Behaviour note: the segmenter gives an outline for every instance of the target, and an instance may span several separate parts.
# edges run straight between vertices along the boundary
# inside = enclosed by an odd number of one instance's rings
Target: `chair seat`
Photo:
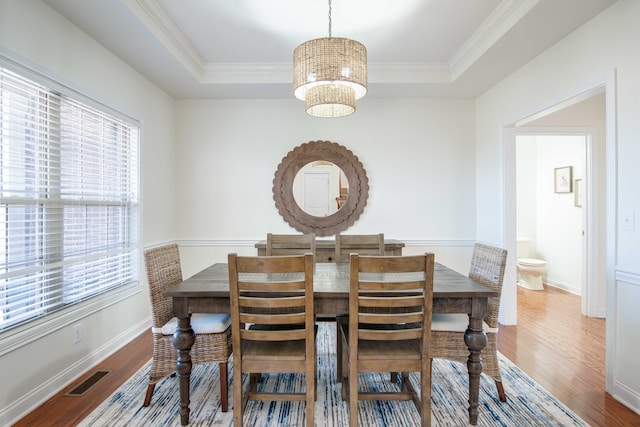
[[[191,317],[191,326],[195,334],[207,334],[224,332],[231,324],[231,319],[230,314],[224,313],[194,313]],[[164,335],[173,335],[178,325],[178,320],[175,316],[165,324],[161,329],[161,333]],[[153,333],[158,333],[157,328],[152,328]]]
[[[469,318],[467,314],[461,313],[433,313],[431,329],[433,331],[465,332],[469,323]],[[490,328],[487,323],[483,321],[483,329],[485,333],[498,333],[498,328]]]

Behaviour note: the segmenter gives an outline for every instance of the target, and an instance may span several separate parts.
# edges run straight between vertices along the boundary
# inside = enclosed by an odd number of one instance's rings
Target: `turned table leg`
[[[192,361],[190,355],[190,350],[195,341],[195,334],[190,324],[190,314],[187,314],[187,317],[179,317],[178,322],[178,326],[173,336],[173,343],[178,353],[176,369],[179,378],[180,390],[181,425],[189,425],[190,407],[189,409],[190,400],[189,396],[190,392],[190,378],[192,367]]]
[[[481,353],[487,343],[487,337],[483,330],[483,319],[486,313],[487,303],[487,299],[483,298],[483,303],[475,298],[472,304],[472,312],[469,316],[469,325],[464,336],[464,340],[470,352],[467,364],[469,379],[469,422],[473,425],[477,425],[478,413],[478,406],[480,382],[480,377],[482,370],[482,364]]]

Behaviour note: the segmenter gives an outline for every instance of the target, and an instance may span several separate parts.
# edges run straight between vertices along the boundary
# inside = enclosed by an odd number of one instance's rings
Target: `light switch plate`
[[[635,226],[634,222],[634,212],[632,211],[625,211],[622,213],[621,230],[628,231],[634,231]]]

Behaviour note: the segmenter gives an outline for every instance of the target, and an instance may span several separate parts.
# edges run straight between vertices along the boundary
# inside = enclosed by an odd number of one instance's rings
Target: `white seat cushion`
[[[460,313],[434,313],[432,316],[432,331],[439,331],[465,332],[468,326],[469,320],[468,314]],[[483,322],[483,329],[485,333],[497,333],[499,328],[492,328],[487,325],[486,322]]]
[[[217,333],[225,331],[231,323],[231,319],[230,314],[224,313],[194,313],[191,317],[191,326],[196,334]],[[175,317],[170,320],[162,327],[161,331],[163,335],[173,335],[178,325],[178,319]]]

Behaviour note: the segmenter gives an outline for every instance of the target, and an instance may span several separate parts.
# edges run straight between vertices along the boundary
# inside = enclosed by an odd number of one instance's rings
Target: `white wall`
[[[640,180],[640,170],[637,166],[640,150],[637,138],[640,133],[640,78],[640,56],[636,55],[637,41],[640,37],[640,2],[633,0],[619,0],[615,4],[477,99],[476,107],[477,179],[478,209],[477,221],[478,239],[505,242],[505,204],[498,189],[505,188],[503,156],[506,151],[503,129],[514,125],[519,121],[602,81],[615,70],[615,93],[607,93],[616,99],[617,128],[608,130],[614,135],[617,130],[617,141],[608,141],[608,153],[614,152],[615,158],[608,161],[609,186],[607,220],[611,219],[614,225],[623,211],[640,212],[640,194],[637,190],[637,184]],[[636,226],[634,231],[625,231],[614,227],[608,238],[612,249],[608,251],[607,338],[607,389],[615,396],[640,412],[640,359],[636,357],[640,352],[640,341],[636,325],[640,323],[640,262],[640,229]],[[515,296],[511,296],[504,302],[514,312]],[[510,270],[514,273],[515,267],[511,258]]]
[[[537,227],[535,256],[547,261],[547,283],[581,295],[582,271],[582,208],[574,206],[574,193],[554,193],[554,168],[572,166],[573,179],[584,178],[585,148],[585,136],[563,136],[541,135],[537,137],[537,165],[538,169],[537,204]]]
[[[224,261],[230,246],[223,241],[232,239],[240,253],[255,253],[254,242],[266,238],[266,232],[293,232],[275,208],[272,189],[274,174],[281,160],[296,146],[314,140],[328,140],[346,146],[361,160],[367,173],[370,189],[368,202],[362,217],[347,231],[351,233],[371,233],[384,232],[386,237],[406,241],[413,246],[404,252],[423,251],[431,247],[439,261],[448,260],[466,274],[470,257],[468,250],[475,237],[474,150],[474,108],[472,100],[384,100],[372,98],[360,100],[356,114],[336,120],[320,119],[306,115],[303,103],[294,99],[278,100],[177,100],[177,131],[179,135],[178,174],[180,187],[178,233],[184,247],[183,265],[188,275],[215,261]],[[458,256],[448,256],[441,246],[461,245]]]
[[[104,48],[39,1],[1,0],[0,5],[0,48],[4,54],[26,59],[40,70],[55,76],[84,93],[139,120],[142,124],[143,244],[153,244],[175,239],[175,196],[176,191],[174,175],[174,115],[172,99]],[[53,393],[150,326],[150,314],[146,284],[141,273],[141,284],[133,295],[116,302],[85,318],[73,318],[73,324],[83,323],[84,339],[77,344],[73,344],[72,325],[65,325],[34,341],[0,356],[3,377],[0,392],[0,425],[6,425],[37,405]],[[151,151],[154,159],[146,162]]]

